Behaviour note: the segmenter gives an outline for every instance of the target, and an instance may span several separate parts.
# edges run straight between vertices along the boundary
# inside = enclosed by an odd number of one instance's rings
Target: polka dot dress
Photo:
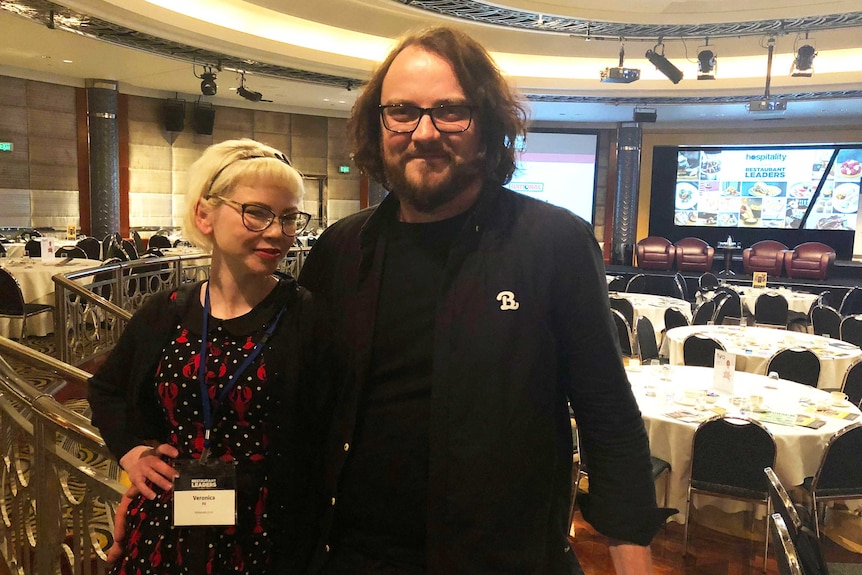
[[[138,497],[131,504],[127,512],[126,556],[114,566],[112,573],[125,575],[222,574],[258,574],[266,572],[270,543],[265,526],[267,494],[262,464],[268,445],[267,427],[269,398],[264,350],[241,375],[219,407],[213,409],[215,424],[212,434],[211,456],[237,464],[237,525],[228,527],[172,527],[173,506],[172,492],[162,493],[153,501]],[[170,428],[169,443],[178,448],[181,458],[199,458],[203,447],[204,428],[198,376],[201,337],[182,325],[177,325],[175,335],[165,350],[155,378],[156,396]],[[244,317],[226,321],[210,318],[206,371],[206,377],[210,398],[215,398],[228,382],[228,378],[251,352],[267,326]],[[249,323],[256,323],[257,329],[242,335]],[[194,317],[203,317],[199,303]],[[186,325],[195,325],[195,318],[189,317]]]

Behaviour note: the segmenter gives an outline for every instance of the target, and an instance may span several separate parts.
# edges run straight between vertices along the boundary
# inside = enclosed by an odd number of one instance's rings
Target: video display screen
[[[679,226],[837,230],[856,230],[859,207],[860,184],[862,180],[862,148],[831,145],[804,148],[772,147],[768,148],[678,149],[674,205],[674,225]]]

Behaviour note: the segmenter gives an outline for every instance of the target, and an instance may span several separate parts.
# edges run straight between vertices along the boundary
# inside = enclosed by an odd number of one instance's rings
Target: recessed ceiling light
[[[339,100],[340,105],[341,104],[345,104],[347,102],[343,100]]]
[[[73,61],[68,59],[64,59],[63,62],[64,63],[73,63]]]
[[[325,102],[329,102],[331,100],[328,98],[323,98],[324,103]]]

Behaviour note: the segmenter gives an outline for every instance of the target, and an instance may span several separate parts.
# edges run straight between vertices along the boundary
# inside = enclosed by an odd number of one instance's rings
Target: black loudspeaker
[[[180,100],[166,100],[163,106],[163,120],[165,130],[169,132],[181,132],[184,128],[185,102]]]
[[[656,122],[657,118],[657,114],[655,109],[647,108],[641,109],[635,109],[633,115],[633,121],[636,122],[652,123]]]
[[[211,107],[198,105],[195,106],[193,116],[193,129],[197,134],[206,135],[212,135],[215,116],[215,109]]]

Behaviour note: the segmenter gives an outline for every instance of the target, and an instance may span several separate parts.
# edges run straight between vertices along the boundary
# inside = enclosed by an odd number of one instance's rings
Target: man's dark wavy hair
[[[417,46],[436,54],[451,63],[457,78],[470,104],[475,107],[474,120],[478,120],[484,152],[484,170],[487,180],[500,185],[508,184],[516,168],[515,160],[516,144],[525,135],[527,111],[520,98],[511,88],[485,49],[466,34],[447,27],[433,27],[405,36],[377,69],[354,105],[347,126],[354,160],[363,173],[381,183],[386,185],[381,148],[381,124],[378,110],[383,80],[396,56],[408,46]]]

